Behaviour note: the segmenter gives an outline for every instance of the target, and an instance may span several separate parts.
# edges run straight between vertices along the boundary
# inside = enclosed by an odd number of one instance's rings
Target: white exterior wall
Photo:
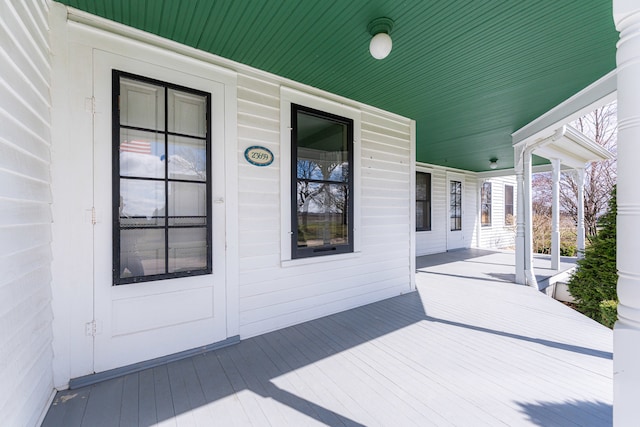
[[[283,223],[290,223],[290,213],[281,209],[281,197],[287,198],[288,179],[281,176],[282,154],[280,127],[281,109],[281,82],[249,75],[238,75],[239,236],[240,294],[240,336],[244,338],[333,313],[411,290],[411,255],[410,246],[412,154],[411,121],[353,103],[348,104],[361,112],[361,128],[360,159],[354,159],[356,178],[356,194],[355,225],[361,224],[356,237],[356,250],[354,254],[318,257],[311,259],[286,261],[288,254],[282,254],[281,240]],[[276,160],[270,167],[255,167],[246,162],[243,156],[244,149],[252,145],[263,145],[274,152]],[[327,95],[302,87],[297,87],[320,99]]]
[[[490,182],[492,186],[491,222],[491,226],[479,226],[479,237],[477,247],[489,249],[502,249],[513,248],[515,244],[515,224],[516,202],[516,183],[515,176],[509,176],[505,177],[495,177],[486,179],[478,178],[478,220],[480,223],[480,194],[483,182]],[[504,197],[505,191],[505,185],[512,185],[514,196],[513,212],[514,216],[512,225],[505,224],[505,201]]]
[[[447,234],[450,224],[449,214],[447,172],[453,172],[460,175],[464,180],[463,188],[464,194],[462,203],[463,215],[463,227],[465,247],[474,247],[477,243],[477,212],[479,189],[475,173],[449,169],[421,163],[417,163],[415,171],[430,173],[432,188],[431,196],[432,210],[432,223],[431,231],[422,231],[416,232],[416,256],[445,252],[447,251]]]
[[[98,240],[96,231],[110,224],[110,209],[95,203],[111,193],[108,185],[93,189],[92,174],[94,132],[92,115],[111,114],[103,89],[112,87],[110,78],[94,82],[95,51],[119,53],[123,61],[136,60],[198,76],[222,68],[234,76],[234,92],[225,92],[225,99],[233,99],[233,122],[231,136],[225,142],[225,165],[226,197],[214,200],[226,206],[226,276],[227,336],[245,338],[413,290],[413,262],[411,241],[413,225],[412,189],[415,166],[415,125],[412,121],[245,66],[92,17],[85,21],[77,14],[68,22],[65,8],[54,3],[55,26],[53,33],[54,68],[53,155],[54,242],[53,286],[54,298],[54,383],[63,389],[70,379],[94,372],[98,353],[96,344],[110,324],[96,316],[97,336],[85,333],[86,325],[94,319],[96,307],[106,304],[95,290],[92,265],[111,258],[110,241]],[[291,113],[282,106],[284,88],[333,106],[347,109],[358,116],[359,129],[355,133],[355,253],[288,261],[282,244],[291,213],[282,207],[283,198],[288,198],[289,178],[280,167],[283,153],[282,117]],[[254,145],[266,146],[274,153],[274,163],[263,168],[252,165],[244,159],[244,149]],[[92,225],[91,206],[96,207],[95,217],[96,225]],[[157,311],[158,321],[166,313]],[[165,283],[150,283],[157,286],[169,286]],[[161,75],[153,75],[157,79],[168,80]]]
[[[466,208],[463,203],[463,223],[466,247],[478,247],[478,230],[477,225],[480,220],[478,207],[479,205],[480,192],[479,191],[481,183],[474,174],[467,173],[465,177],[465,196]]]
[[[513,247],[515,239],[515,222],[512,228],[504,225],[504,185],[512,185],[514,189],[514,216],[517,196],[514,176],[494,177],[485,177],[481,174],[458,170],[449,169],[417,162],[416,168],[417,172],[431,173],[432,227],[431,231],[416,231],[416,256],[447,252],[447,236],[449,225],[449,217],[447,172],[464,180],[463,217],[464,247],[468,248],[473,247],[492,249],[501,249]],[[492,226],[481,227],[480,206],[480,194],[482,183],[486,181],[492,182]]]
[[[31,2],[0,2],[0,32],[2,65],[0,69],[0,232],[0,410],[3,426],[30,426],[37,425],[52,395],[53,385],[52,365],[51,294],[51,261],[50,118],[50,66],[48,20],[48,3],[43,0]]]

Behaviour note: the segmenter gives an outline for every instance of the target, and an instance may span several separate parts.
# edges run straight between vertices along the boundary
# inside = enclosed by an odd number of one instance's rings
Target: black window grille
[[[450,231],[457,231],[462,230],[462,182],[458,181],[450,181]]]
[[[491,226],[492,210],[492,186],[490,182],[483,182],[481,189],[481,226]]]
[[[509,185],[505,185],[504,209],[505,213],[505,225],[514,225],[514,190],[513,186]]]
[[[292,223],[292,259],[349,252],[353,252],[353,143],[354,127],[353,120],[292,103],[292,175],[291,179]]]
[[[176,85],[113,70],[113,125],[112,129],[113,165],[113,279],[115,285],[212,273],[211,226],[211,187],[210,94]]]
[[[416,231],[431,231],[431,173],[417,172],[416,175]]]

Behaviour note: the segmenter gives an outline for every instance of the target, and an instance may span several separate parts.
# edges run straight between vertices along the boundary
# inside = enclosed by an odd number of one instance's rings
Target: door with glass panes
[[[447,250],[457,249],[465,247],[466,243],[464,237],[464,223],[463,219],[464,209],[464,176],[456,174],[447,173],[447,201],[448,205],[447,226]]]
[[[95,264],[94,275],[94,371],[98,372],[171,354],[218,342],[226,338],[225,278],[224,139],[224,121],[223,84],[153,64],[101,51],[94,51],[94,95],[96,106],[94,125],[94,202],[98,219],[94,231]]]

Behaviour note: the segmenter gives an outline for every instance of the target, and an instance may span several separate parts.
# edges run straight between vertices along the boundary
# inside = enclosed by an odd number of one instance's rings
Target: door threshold
[[[239,334],[221,341],[207,345],[164,356],[101,372],[74,378],[69,381],[69,389],[75,389],[91,385],[108,380],[162,365],[212,351],[239,343],[240,339]]]

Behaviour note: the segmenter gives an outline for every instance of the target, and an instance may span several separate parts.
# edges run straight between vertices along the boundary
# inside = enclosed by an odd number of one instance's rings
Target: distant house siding
[[[514,215],[516,204],[516,183],[514,175],[506,177],[497,177],[486,180],[491,183],[492,192],[491,215],[491,226],[481,226],[478,247],[489,249],[505,249],[512,248],[515,243],[515,216],[514,221],[511,225],[505,223],[505,185],[509,185],[513,187],[514,195],[513,202]],[[480,198],[480,186],[483,180],[479,180],[479,184],[477,193]]]
[[[43,0],[32,2],[4,2],[0,4],[1,37],[8,42],[1,43],[6,55],[0,70],[0,168],[0,309],[0,411],[3,426],[31,426],[37,424],[53,389],[52,363],[51,298],[51,259],[50,120],[50,64],[48,22],[48,2]]]
[[[446,251],[446,234],[447,212],[446,205],[447,201],[445,185],[446,179],[446,174],[444,169],[434,169],[422,166],[417,166],[416,170],[419,172],[431,173],[431,230],[416,232],[416,256]]]
[[[431,173],[432,189],[431,199],[432,203],[432,226],[430,231],[416,231],[416,256],[447,252],[447,233],[450,225],[448,199],[447,169],[431,165],[418,163],[415,169],[419,172]],[[455,171],[464,181],[464,194],[462,202],[463,216],[463,227],[465,247],[471,247],[477,245],[477,232],[476,228],[477,214],[477,195],[478,191],[476,175],[472,173],[465,173],[461,171]]]
[[[239,235],[240,305],[240,335],[244,338],[378,300],[410,290],[410,214],[411,150],[410,121],[360,105],[361,129],[360,153],[359,188],[354,188],[360,204],[359,248],[353,255],[330,257],[308,263],[282,262],[281,238],[282,234],[281,215],[289,222],[291,213],[280,210],[281,197],[288,197],[281,181],[282,153],[280,129],[280,84],[262,78],[238,75]],[[273,151],[276,161],[268,168],[255,167],[244,160],[243,151],[250,145],[262,145]]]
[[[465,239],[466,242],[468,242],[466,247],[477,247],[478,243],[478,235],[476,226],[480,220],[479,209],[478,211],[479,202],[481,181],[469,174],[465,178],[465,197],[466,207],[463,206]]]

